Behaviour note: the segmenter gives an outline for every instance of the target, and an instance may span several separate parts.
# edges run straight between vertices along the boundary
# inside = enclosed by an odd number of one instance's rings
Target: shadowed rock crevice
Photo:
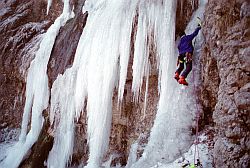
[[[73,62],[77,46],[84,27],[86,23],[87,19],[87,13],[83,14],[82,14],[81,10],[85,0],[81,0],[76,4],[75,11],[75,17],[67,22],[65,26],[61,28],[59,33],[56,39],[50,58],[48,65],[48,69],[49,85],[51,87],[55,79],[57,78],[58,74],[63,74],[66,69],[71,67]]]
[[[189,22],[192,15],[194,11],[198,8],[199,2],[198,0],[177,0],[176,18],[176,26],[175,24],[176,30],[176,36],[177,38],[180,34],[180,33],[184,31],[186,27]]]

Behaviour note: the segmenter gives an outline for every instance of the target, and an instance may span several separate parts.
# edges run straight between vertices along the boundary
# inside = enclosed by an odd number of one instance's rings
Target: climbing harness
[[[186,54],[185,52],[185,57],[184,58],[180,58],[178,57],[177,61],[177,65],[178,67],[179,63],[187,63],[191,61],[192,61],[192,54],[188,52]]]

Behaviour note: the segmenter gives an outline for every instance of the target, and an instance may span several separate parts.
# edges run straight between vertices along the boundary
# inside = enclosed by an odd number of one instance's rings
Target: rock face
[[[250,52],[250,5],[249,1],[232,0],[226,1],[222,1],[210,0],[205,13],[205,21],[203,31],[206,39],[206,43],[203,52],[202,64],[203,68],[202,72],[203,80],[203,91],[201,97],[205,111],[208,117],[212,114],[213,121],[215,124],[215,128],[216,134],[214,140],[215,141],[213,153],[214,153],[214,161],[215,167],[239,167],[246,168],[250,166],[250,132],[249,128],[250,120]]]
[[[80,0],[74,3],[75,8],[74,9],[75,17],[67,22],[65,26],[61,28],[61,29],[56,39],[50,58],[48,65],[48,71],[49,83],[50,87],[51,87],[55,79],[57,78],[58,74],[63,74],[65,70],[71,66],[73,62],[76,49],[81,35],[87,19],[87,14],[83,15],[82,12],[82,7],[84,4],[85,0]]]

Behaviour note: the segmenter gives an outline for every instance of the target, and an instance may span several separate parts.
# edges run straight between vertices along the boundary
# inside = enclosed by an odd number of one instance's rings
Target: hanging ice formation
[[[116,87],[117,79],[119,79],[119,100],[122,101],[124,87],[126,79],[128,62],[130,54],[132,28],[136,16],[138,13],[138,20],[137,31],[134,46],[133,71],[133,76],[132,89],[136,100],[140,92],[143,77],[149,75],[148,44],[152,42],[157,46],[157,53],[158,65],[160,74],[168,69],[167,64],[169,56],[173,55],[174,41],[174,36],[175,14],[175,1],[141,1],[137,0],[123,1],[112,0],[108,1],[93,1],[87,0],[85,4],[83,11],[88,11],[89,14],[87,22],[79,42],[72,68],[66,70],[63,75],[59,75],[52,87],[51,94],[51,103],[50,118],[51,124],[55,124],[55,140],[47,162],[48,167],[65,167],[72,153],[73,148],[74,128],[74,117],[78,118],[83,110],[85,99],[87,99],[88,134],[89,150],[89,158],[87,167],[95,168],[100,166],[102,157],[107,150],[110,132],[112,113],[112,99],[114,88]]]
[[[21,132],[19,139],[17,143],[8,153],[7,157],[0,163],[0,167],[7,168],[16,168],[20,163],[25,155],[32,146],[36,141],[38,137],[42,127],[44,120],[42,116],[42,111],[48,106],[49,94],[48,82],[47,71],[47,65],[55,39],[58,33],[60,28],[65,24],[67,20],[73,16],[70,11],[69,4],[69,0],[64,0],[64,4],[63,13],[55,20],[54,24],[51,25],[46,34],[44,34],[39,49],[36,54],[35,59],[31,63],[28,72],[26,88],[26,98],[24,110],[22,123]],[[30,129],[28,133],[28,124],[30,121]]]

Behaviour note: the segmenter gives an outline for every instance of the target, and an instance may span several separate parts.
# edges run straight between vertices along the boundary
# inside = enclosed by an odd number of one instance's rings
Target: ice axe
[[[197,20],[198,26],[202,27],[201,26],[201,21],[200,17],[197,17]]]

